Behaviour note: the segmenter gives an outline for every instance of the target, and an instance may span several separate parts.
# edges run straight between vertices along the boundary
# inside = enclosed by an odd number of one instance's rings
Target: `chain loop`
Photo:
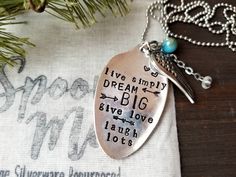
[[[183,61],[179,61],[178,59],[177,64],[177,66],[181,68],[185,68],[185,63]]]
[[[198,73],[195,73],[193,74],[195,79],[201,81],[202,81],[203,77]]]
[[[185,72],[189,75],[193,75],[193,69],[190,67],[185,67]]]
[[[146,20],[147,18],[146,25],[144,31],[142,35],[142,42],[145,41],[148,31],[150,23],[150,17],[157,20],[160,24],[162,28],[166,35],[172,37],[181,39],[198,46],[218,47],[222,47],[226,46],[234,52],[236,51],[236,41],[233,41],[234,35],[236,38],[236,7],[226,3],[220,3],[216,4],[212,7],[207,3],[203,1],[194,1],[186,3],[182,0],[179,5],[172,4],[168,2],[170,0],[157,0],[151,4],[148,8],[146,12]],[[197,26],[201,28],[205,28],[206,29],[213,34],[220,35],[225,35],[225,41],[221,42],[200,41],[192,39],[191,37],[185,36],[180,34],[176,34],[170,31],[169,27],[171,23],[176,23],[174,22],[179,22],[183,23],[192,24]],[[217,21],[213,18],[219,9],[223,9],[223,15],[225,19],[224,22]],[[191,12],[196,10],[200,11],[191,16]],[[153,12],[157,9],[161,14],[157,15]]]

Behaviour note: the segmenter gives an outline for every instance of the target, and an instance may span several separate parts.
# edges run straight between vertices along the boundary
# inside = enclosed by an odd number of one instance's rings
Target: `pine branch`
[[[4,17],[13,16],[18,14],[24,11],[25,10],[24,5],[24,0],[0,0],[0,17]]]
[[[128,7],[126,0],[64,0],[49,0],[48,2],[47,9],[46,11],[51,14],[63,20],[71,22],[75,24],[77,28],[84,27],[89,27],[96,22],[96,17],[94,15],[99,14],[105,17],[105,13],[107,13],[109,9],[116,17],[119,13],[119,15],[123,16],[127,14],[129,10]]]
[[[27,38],[20,38],[8,32],[6,32],[5,26],[9,25],[13,25],[25,23],[27,22],[15,22],[15,17],[19,12],[20,14],[22,8],[22,4],[18,3],[19,0],[15,0],[15,4],[14,5],[9,2],[10,1],[0,2],[0,52],[0,67],[6,63],[12,66],[14,65],[14,63],[11,59],[12,56],[18,56],[25,57],[26,52],[23,47],[24,45],[28,45],[35,46],[27,40],[29,39]],[[21,5],[20,7],[17,5]]]
[[[33,46],[33,44],[29,42],[28,38],[19,38],[8,32],[6,30],[3,26],[16,24],[27,23],[25,22],[16,22],[15,19],[16,15],[23,13],[31,9],[38,12],[43,12],[44,10],[48,13],[56,17],[66,21],[74,23],[77,28],[85,27],[83,28],[89,27],[96,22],[96,16],[100,14],[101,16],[105,17],[105,14],[109,13],[109,11],[115,16],[119,15],[123,16],[127,14],[129,10],[128,5],[126,0],[0,0],[0,67],[6,63],[11,65],[15,65],[10,58],[17,55],[20,56],[25,57],[26,52],[24,49],[24,45],[29,45]]]

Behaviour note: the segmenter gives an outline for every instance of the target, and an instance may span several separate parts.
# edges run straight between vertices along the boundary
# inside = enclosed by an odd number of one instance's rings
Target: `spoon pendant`
[[[112,58],[105,67],[100,77],[97,87],[95,98],[95,127],[97,139],[104,152],[114,159],[120,159],[128,156],[135,152],[143,145],[157,125],[164,109],[167,98],[167,95],[169,87],[168,78],[151,69],[149,65],[150,63],[149,59],[147,59],[137,46],[132,50],[118,55]]]

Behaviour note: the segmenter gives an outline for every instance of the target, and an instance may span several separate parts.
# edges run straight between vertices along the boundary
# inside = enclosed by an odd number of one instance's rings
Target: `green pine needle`
[[[119,15],[123,16],[127,14],[129,10],[128,7],[126,0],[49,0],[48,3],[47,8],[47,12],[63,20],[71,22],[75,24],[77,28],[84,27],[89,27],[96,22],[96,15],[99,14],[105,17],[105,15],[109,9],[116,17],[119,13]]]
[[[10,21],[15,19],[14,16],[8,15],[10,16],[4,17],[0,17],[0,67],[4,64],[6,63],[12,66],[14,65],[14,63],[11,59],[12,56],[18,56],[25,57],[26,52],[23,47],[25,46],[23,45],[28,45],[35,46],[27,40],[29,39],[27,38],[20,38],[8,32],[5,31],[7,30],[3,27],[7,25],[26,23],[24,22],[14,22]]]
[[[96,22],[96,16],[100,14],[103,18],[109,11],[115,16],[119,15],[123,16],[127,14],[129,10],[128,5],[126,0],[47,0],[46,7],[46,12],[60,19],[70,22],[74,23],[77,28],[84,28],[89,27]],[[12,66],[15,64],[11,59],[12,56],[20,56],[25,57],[26,52],[23,46],[27,45],[34,46],[33,44],[29,42],[28,38],[20,38],[6,31],[7,30],[3,27],[7,25],[12,25],[21,24],[27,22],[16,22],[15,19],[16,15],[23,13],[30,10],[30,4],[29,0],[0,0],[0,67],[6,63]],[[33,0],[36,7],[40,5],[44,0]]]

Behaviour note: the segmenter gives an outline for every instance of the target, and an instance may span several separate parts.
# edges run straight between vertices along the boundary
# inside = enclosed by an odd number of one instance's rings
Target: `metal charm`
[[[148,42],[143,44],[140,48],[141,51],[145,53],[146,57],[150,59],[150,66],[153,71],[158,73],[166,77],[180,89],[185,95],[189,100],[192,103],[194,103],[194,98],[193,91],[180,70],[176,65],[174,61],[175,58],[172,57],[172,54],[165,54],[161,51],[160,44],[157,43],[159,42],[153,41],[149,43]]]
[[[202,80],[202,87],[205,89],[207,89],[211,87],[212,79],[210,76],[205,76]]]
[[[157,72],[153,72],[149,65],[149,61],[137,47],[130,51],[116,56],[110,60],[110,61],[104,69],[99,80],[95,98],[95,126],[97,138],[100,145],[104,151],[106,153],[111,157],[117,159],[123,158],[133,153],[141,147],[153,131],[160,119],[166,103],[169,85],[168,83],[168,79]]]
[[[182,74],[177,67],[173,62],[167,59],[165,60],[161,59],[158,55],[157,59],[154,55],[151,55],[150,60],[150,64],[156,69],[153,71],[156,71],[171,80],[184,94],[189,100],[192,103],[194,103],[193,92],[191,88],[185,79]]]

